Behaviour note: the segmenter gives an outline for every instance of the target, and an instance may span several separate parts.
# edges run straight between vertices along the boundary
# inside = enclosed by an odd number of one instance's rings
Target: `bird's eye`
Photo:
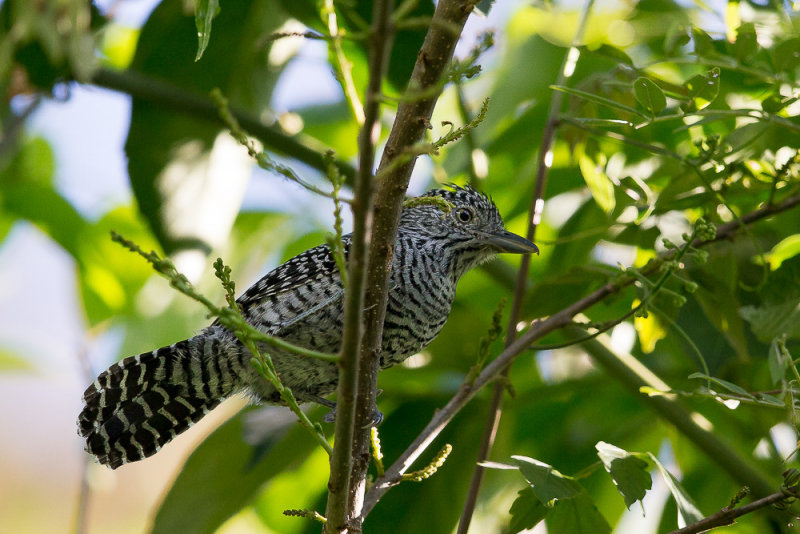
[[[470,222],[472,220],[473,216],[472,212],[469,209],[464,208],[457,210],[456,215],[457,219],[461,222],[466,223]]]

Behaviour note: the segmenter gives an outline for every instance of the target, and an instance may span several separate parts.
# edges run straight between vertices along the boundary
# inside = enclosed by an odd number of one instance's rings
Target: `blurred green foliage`
[[[491,101],[486,120],[468,137],[432,158],[436,180],[472,184],[492,194],[511,230],[524,233],[538,153],[553,95],[564,96],[537,241],[543,254],[533,260],[521,318],[526,321],[555,313],[622,274],[620,267],[641,267],[663,250],[662,236],[677,242],[700,216],[720,225],[765,206],[776,205],[800,192],[799,14],[784,3],[730,2],[722,13],[667,0],[646,0],[633,4],[595,5],[583,38],[570,52],[579,14],[573,2],[520,5],[505,28],[498,28],[479,77],[446,88],[433,122],[466,123],[486,96]],[[0,8],[0,87],[7,96],[0,111],[0,238],[22,219],[35,225],[74,258],[87,328],[122,327],[126,337],[120,357],[179,340],[204,324],[203,312],[168,293],[145,264],[108,240],[111,228],[145,247],[173,252],[196,246],[173,236],[163,207],[181,188],[163,189],[158,182],[186,156],[185,145],[209,154],[222,125],[141,97],[134,99],[126,150],[134,202],[91,220],[65,200],[54,181],[56,161],[46,141],[25,134],[26,113],[11,105],[14,96],[32,105],[67,81],[89,82],[97,68],[116,68],[126,63],[119,39],[137,46],[128,71],[201,99],[218,86],[239,110],[274,121],[269,98],[288,63],[270,61],[271,51],[286,38],[272,36],[292,17],[321,36],[327,32],[319,4],[310,0],[248,0],[222,3],[212,24],[204,17],[201,59],[193,10],[180,0],[162,0],[139,33],[99,37],[98,28],[114,29],[105,15],[84,1],[34,2],[7,0]],[[644,511],[660,518],[659,533],[674,529],[691,499],[706,516],[728,504],[741,485],[633,394],[598,370],[577,347],[520,356],[510,374],[515,396],[507,399],[492,460],[551,466],[573,493],[547,493],[553,480],[507,470],[488,470],[474,521],[493,531],[517,532],[545,518],[552,532],[603,532],[619,522],[629,504],[635,513],[660,460],[680,481],[663,473],[674,498]],[[798,463],[777,446],[770,430],[780,423],[798,436],[796,396],[800,382],[794,363],[800,336],[800,212],[794,208],[767,218],[726,240],[706,246],[707,260],[691,254],[665,288],[684,299],[656,298],[649,316],[626,321],[637,334],[630,352],[682,395],[687,414],[699,411],[719,436],[779,489],[783,470]],[[155,532],[212,532],[240,512],[256,518],[265,532],[314,532],[319,525],[279,514],[284,508],[324,509],[327,468],[324,457],[297,425],[279,425],[253,439],[251,409],[218,428],[190,457],[155,516]],[[503,258],[488,268],[464,276],[447,328],[417,361],[422,367],[399,366],[381,374],[382,443],[388,465],[456,391],[473,364],[497,303],[512,292],[515,259]],[[405,483],[387,494],[366,521],[367,532],[450,532],[457,523],[481,435],[488,394],[483,393],[458,415],[433,446],[451,443],[455,450],[435,476],[419,484]],[[240,212],[221,251],[243,287],[270,263],[322,242],[325,234],[294,209],[284,213]],[[300,132],[283,132],[316,150],[329,146],[342,158],[355,159],[357,128],[344,102],[292,110],[303,121]],[[415,2],[399,24],[384,92],[401,96],[434,4]],[[371,2],[336,3],[347,56],[359,91],[367,77],[365,29]],[[649,294],[642,282],[619,292],[585,312],[589,321],[601,322],[621,317]],[[740,519],[735,532],[780,531],[790,519],[764,512]],[[26,368],[15,355],[0,349],[0,372]],[[475,147],[489,157],[486,178],[475,176]],[[759,402],[726,407],[712,390]],[[564,86],[553,87],[567,56],[573,72]],[[222,293],[207,273],[199,286],[219,299]],[[689,379],[706,365],[706,381]],[[626,462],[613,468],[608,450]],[[555,332],[541,343],[566,341]]]

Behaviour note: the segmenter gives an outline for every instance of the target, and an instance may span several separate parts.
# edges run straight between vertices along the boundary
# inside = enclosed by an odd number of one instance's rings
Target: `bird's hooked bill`
[[[485,235],[487,242],[495,247],[502,253],[534,253],[539,254],[539,249],[534,243],[516,234],[504,230],[500,232]]]

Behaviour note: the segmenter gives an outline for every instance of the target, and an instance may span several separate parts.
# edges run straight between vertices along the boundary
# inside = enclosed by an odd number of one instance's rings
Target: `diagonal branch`
[[[500,380],[495,381],[482,437],[467,496],[459,523],[457,534],[466,534],[476,505],[485,470],[481,463],[487,460],[492,450],[502,413],[502,405],[508,376],[510,372],[510,365],[501,372]],[[553,91],[547,118],[537,158],[535,187],[530,202],[526,238],[530,241],[535,241],[536,230],[541,219],[548,175],[553,156],[552,147],[555,141],[559,115],[563,97],[561,92]],[[509,346],[516,338],[516,326],[519,320],[523,300],[527,284],[531,255],[522,256],[515,283],[513,300],[506,332],[505,347]],[[575,71],[574,65],[578,58],[578,45],[584,33],[595,0],[587,0],[583,8],[572,45],[565,53],[557,79],[555,84],[564,85]]]
[[[218,109],[211,98],[202,96],[171,84],[131,70],[121,71],[100,68],[94,74],[91,81],[94,85],[125,93],[135,98],[163,106],[168,109],[183,112],[196,118],[200,118],[213,122],[220,122]],[[277,128],[267,125],[251,113],[232,107],[231,112],[243,128],[273,150],[302,162],[324,173],[326,169],[325,149],[316,150],[307,146],[291,136],[285,134]],[[342,174],[350,181],[355,177],[355,169],[348,163],[338,160],[336,164]]]
[[[401,477],[453,418],[472,398],[481,388],[493,380],[520,354],[528,349],[532,343],[548,334],[571,324],[573,317],[633,283],[634,279],[629,277],[624,279],[610,281],[592,293],[568,306],[550,317],[534,322],[530,328],[488,365],[472,383],[463,385],[450,401],[440,410],[436,412],[428,424],[411,444],[373,485],[366,496],[363,514],[366,516],[385,493],[393,486],[399,483]],[[695,240],[691,246],[698,247],[733,237],[743,225],[753,223],[766,217],[792,209],[800,204],[800,193],[786,199],[781,203],[770,205],[742,216],[738,221],[733,221],[719,226],[714,240],[705,241]],[[648,273],[656,270],[662,262],[651,262],[651,267],[641,270]],[[661,256],[662,261],[671,259],[675,254],[672,250]]]

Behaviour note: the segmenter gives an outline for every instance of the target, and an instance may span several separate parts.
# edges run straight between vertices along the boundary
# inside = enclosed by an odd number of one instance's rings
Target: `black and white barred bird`
[[[251,356],[233,334],[216,322],[193,337],[154,351],[126,358],[100,374],[82,395],[85,405],[78,419],[79,434],[86,439],[86,450],[111,468],[150,456],[225,399],[237,393],[244,393],[263,403],[281,403],[278,393],[249,363]],[[536,245],[506,230],[493,200],[469,187],[454,187],[450,190],[433,190],[423,196],[441,196],[455,207],[447,214],[431,203],[405,208],[402,212],[393,260],[380,363],[383,369],[400,362],[423,349],[437,336],[448,318],[459,278],[470,269],[500,253],[539,253]],[[343,289],[338,271],[327,244],[303,252],[264,276],[238,298],[246,320],[259,330],[305,348],[334,353],[340,349],[343,324]],[[300,401],[326,402],[321,398],[336,391],[338,371],[335,363],[313,359],[263,346],[272,358],[281,379]],[[346,251],[349,245],[349,236],[344,237]]]

